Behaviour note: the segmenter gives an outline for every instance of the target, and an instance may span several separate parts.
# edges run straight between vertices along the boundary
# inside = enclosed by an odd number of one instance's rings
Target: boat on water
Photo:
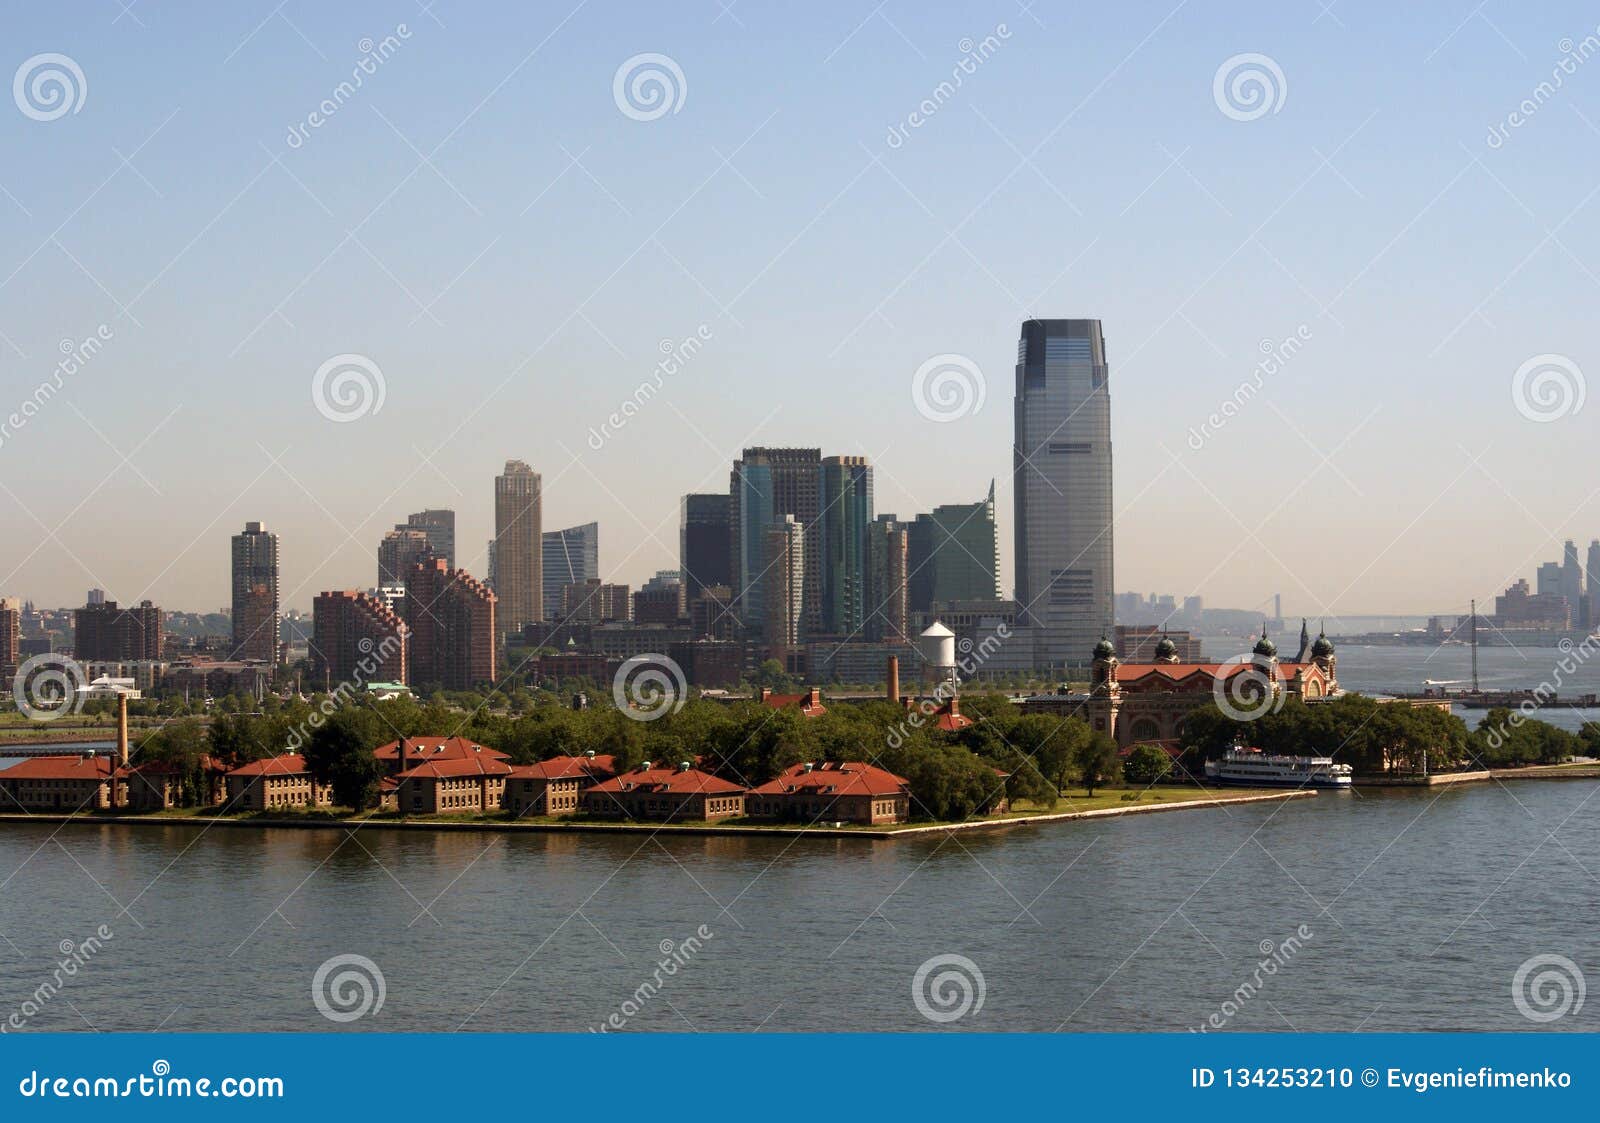
[[[1206,761],[1204,769],[1207,778],[1223,785],[1298,788],[1348,788],[1352,785],[1353,771],[1350,765],[1333,762],[1332,757],[1272,755],[1250,748],[1233,748],[1217,759]]]

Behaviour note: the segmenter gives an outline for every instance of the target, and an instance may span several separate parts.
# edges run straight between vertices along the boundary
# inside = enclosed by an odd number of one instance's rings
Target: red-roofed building
[[[512,768],[501,759],[484,754],[468,758],[428,760],[399,774],[396,792],[397,808],[402,814],[470,814],[498,810],[501,806],[505,782]]]
[[[866,762],[821,762],[795,764],[773,780],[751,790],[746,797],[746,812],[751,817],[810,822],[835,821],[869,824],[905,822],[909,817],[911,800],[907,780]]]
[[[0,772],[0,810],[70,812],[82,810],[101,810],[125,805],[126,783],[119,777],[113,803],[112,779],[114,772],[120,773],[111,756],[81,753],[69,755],[31,757]]]
[[[934,727],[945,732],[958,732],[974,725],[974,720],[960,713],[958,696],[950,696],[931,715]]]
[[[302,807],[327,807],[333,805],[330,785],[315,782],[304,757],[293,753],[282,755],[251,762],[229,772],[227,776],[228,807],[232,810],[255,811]]]
[[[820,688],[812,687],[800,694],[775,694],[769,688],[761,687],[758,699],[761,703],[775,709],[796,708],[806,717],[816,717],[828,712],[822,702]]]
[[[417,736],[400,739],[380,746],[373,753],[393,776],[421,764],[430,761],[489,759],[503,762],[509,760],[508,754],[458,736]]]
[[[698,770],[685,762],[676,769],[654,768],[646,762],[635,769],[594,785],[581,794],[580,805],[584,812],[596,815],[660,821],[712,820],[743,816],[746,790],[738,785]]]
[[[583,756],[559,756],[535,764],[513,766],[504,786],[503,806],[518,817],[568,815],[578,810],[582,791],[615,776],[615,757],[590,753]]]

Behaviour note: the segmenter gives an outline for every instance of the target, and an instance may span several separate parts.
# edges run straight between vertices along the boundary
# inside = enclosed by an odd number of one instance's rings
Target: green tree
[[[316,780],[331,785],[335,803],[360,811],[376,805],[385,768],[372,751],[384,741],[386,730],[369,708],[352,706],[334,714],[312,734],[305,748],[306,762]]]
[[[1116,783],[1121,778],[1122,766],[1117,747],[1110,737],[1103,733],[1095,733],[1074,752],[1074,762],[1078,773],[1079,781],[1085,788],[1089,796],[1093,796],[1095,788]]]
[[[1167,778],[1172,769],[1172,760],[1168,753],[1154,745],[1145,744],[1137,746],[1132,750],[1124,764],[1123,770],[1124,778],[1130,783],[1148,786],[1156,784]]]

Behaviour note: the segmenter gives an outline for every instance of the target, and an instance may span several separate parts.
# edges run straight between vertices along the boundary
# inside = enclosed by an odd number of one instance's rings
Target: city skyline
[[[613,578],[636,586],[676,560],[674,506],[683,493],[710,491],[738,449],[763,443],[825,447],[871,460],[879,510],[929,510],[998,475],[1002,590],[1014,588],[1006,390],[1016,323],[1039,315],[1100,318],[1115,344],[1119,587],[1189,589],[1215,604],[1248,605],[1282,589],[1288,610],[1315,614],[1456,611],[1533,569],[1525,547],[1598,522],[1580,412],[1539,423],[1512,394],[1528,361],[1555,354],[1583,371],[1597,155],[1567,137],[1600,112],[1591,84],[1571,79],[1539,114],[1504,135],[1490,131],[1548,74],[1542,59],[1586,25],[1576,5],[1541,6],[1502,38],[1478,21],[1393,15],[1383,36],[1361,35],[1361,22],[1253,4],[1226,19],[1138,4],[1063,20],[1003,8],[874,16],[823,8],[778,33],[770,12],[713,21],[639,9],[629,24],[679,62],[693,93],[661,120],[632,119],[612,101],[612,77],[630,52],[604,42],[605,17],[586,9],[555,30],[526,13],[489,7],[435,23],[422,14],[356,99],[318,130],[285,139],[341,72],[341,56],[400,17],[359,3],[298,22],[305,35],[223,11],[115,25],[41,8],[7,15],[21,57],[70,39],[92,90],[79,111],[50,123],[0,114],[7,151],[0,357],[24,389],[47,378],[69,349],[73,372],[39,414],[3,432],[0,516],[37,539],[0,565],[0,593],[68,606],[91,584],[124,602],[203,610],[230,599],[214,561],[220,528],[261,519],[283,535],[285,609],[370,573],[370,542],[421,504],[460,512],[458,567],[483,575],[494,513],[477,497],[506,456],[525,456],[546,478],[549,525],[607,524]],[[919,413],[909,385],[929,358],[964,355],[982,375],[983,397],[948,424]],[[356,354],[382,372],[366,414],[341,425],[317,409],[310,383],[331,359]],[[1286,87],[1259,117],[1213,100],[1213,79],[1247,46],[1275,59]],[[891,129],[947,78],[962,41],[994,44],[952,99],[916,128]],[[675,341],[689,341],[638,413],[609,424]],[[747,36],[791,82],[749,94]],[[1232,486],[1265,463],[1300,468],[1269,497]],[[229,67],[237,81],[202,97],[181,58]],[[1404,75],[1405,114],[1360,84],[1368,73]],[[168,534],[158,550],[103,549],[137,541],[152,512]],[[1333,539],[1355,550],[1357,566],[1309,545]],[[492,143],[511,133],[541,138],[518,151]],[[1255,388],[1235,416],[1219,412],[1246,384]]]

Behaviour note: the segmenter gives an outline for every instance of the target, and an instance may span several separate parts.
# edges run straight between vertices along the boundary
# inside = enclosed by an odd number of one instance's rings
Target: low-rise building
[[[391,775],[397,775],[424,763],[434,762],[485,759],[504,762],[509,760],[508,754],[459,736],[441,736],[434,735],[401,738],[374,749],[374,754]]]
[[[635,769],[594,785],[581,794],[581,810],[592,815],[659,821],[715,820],[742,816],[744,812],[745,788],[696,769],[686,760],[675,769],[654,767],[647,761]]]
[[[88,753],[27,758],[0,772],[0,810],[67,812],[102,810],[125,805],[125,784],[113,757]],[[112,786],[116,776],[116,791]]]
[[[582,791],[615,776],[615,757],[588,752],[585,756],[559,756],[535,764],[513,766],[505,781],[503,807],[518,817],[557,816],[572,814],[578,810]]]
[[[817,717],[828,712],[822,701],[820,688],[814,687],[808,688],[805,692],[797,694],[777,694],[763,686],[758,692],[757,701],[773,709],[795,708],[805,717]]]
[[[865,762],[819,762],[794,765],[769,782],[747,792],[746,813],[751,817],[804,822],[848,822],[866,825],[905,822],[911,813],[908,780]]]
[[[475,814],[501,809],[506,779],[512,770],[503,760],[481,755],[473,758],[429,760],[397,775],[396,807],[403,814]]]
[[[332,793],[329,785],[315,781],[304,757],[293,752],[248,763],[229,772],[227,776],[227,802],[230,810],[255,811],[301,807],[327,807],[332,805]]]

